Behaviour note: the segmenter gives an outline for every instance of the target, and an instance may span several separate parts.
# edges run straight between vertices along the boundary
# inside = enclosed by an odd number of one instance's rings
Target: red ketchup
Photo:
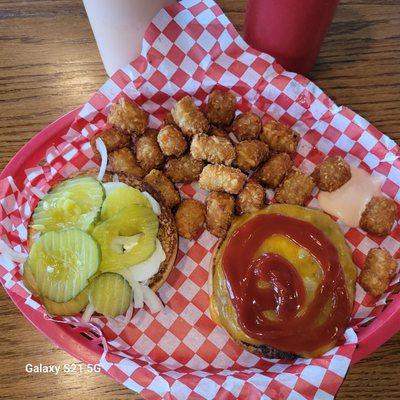
[[[246,13],[245,28],[245,39],[249,45],[274,57],[287,70],[305,74],[311,70],[317,58],[324,37],[330,25],[339,0],[248,0]]]
[[[350,307],[345,286],[345,280],[336,248],[320,230],[310,223],[287,216],[276,214],[261,214],[251,219],[238,228],[230,238],[225,248],[222,260],[222,264],[231,300],[237,313],[239,323],[244,332],[252,338],[281,350],[297,354],[310,352],[333,341],[339,341],[348,323]],[[285,235],[310,252],[320,264],[323,271],[322,281],[316,290],[314,298],[305,308],[303,313],[297,314],[305,302],[306,292],[302,279],[295,268],[288,260],[274,253],[266,253],[255,259],[257,251],[265,240],[273,234]],[[330,314],[324,322],[318,324],[317,319],[322,313],[327,301],[331,301]],[[275,320],[265,317],[264,310],[272,310],[276,316]]]

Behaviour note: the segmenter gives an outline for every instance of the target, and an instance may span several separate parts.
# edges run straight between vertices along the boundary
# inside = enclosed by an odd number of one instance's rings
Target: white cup
[[[175,2],[175,0],[83,0],[84,5],[93,31],[106,72],[110,76],[120,68],[132,61],[140,54],[143,37],[146,29],[159,10],[164,7]]]

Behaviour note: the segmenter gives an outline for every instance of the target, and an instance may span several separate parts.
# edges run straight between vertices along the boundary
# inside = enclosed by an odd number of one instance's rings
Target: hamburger
[[[214,253],[210,275],[210,307],[212,319],[226,330],[233,340],[245,349],[269,358],[318,357],[339,343],[348,324],[352,309],[355,293],[356,269],[344,237],[337,224],[327,215],[319,211],[293,205],[275,204],[267,208],[236,218],[226,236],[219,244]]]
[[[115,317],[126,313],[132,304],[136,308],[147,304],[152,312],[158,311],[162,304],[154,293],[162,286],[174,265],[178,244],[178,237],[173,215],[158,192],[141,180],[121,173],[115,174],[105,173],[101,183],[95,179],[99,171],[91,170],[77,174],[55,185],[41,200],[34,211],[28,233],[29,257],[24,266],[24,282],[31,291],[38,296],[49,313],[57,315],[73,315],[87,307],[83,319],[88,320],[93,312]]]

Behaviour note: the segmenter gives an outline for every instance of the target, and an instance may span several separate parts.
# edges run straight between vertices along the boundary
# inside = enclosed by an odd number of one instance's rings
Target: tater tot
[[[267,144],[259,140],[245,140],[240,142],[235,146],[236,154],[235,165],[239,168],[244,171],[248,171],[257,167],[263,161],[268,158],[269,152],[269,148]]]
[[[184,135],[190,137],[199,134],[206,133],[209,128],[209,123],[207,119],[202,112],[198,109],[193,101],[189,96],[185,96],[185,97],[178,101],[175,105],[171,111],[175,124],[180,128]]]
[[[218,90],[213,90],[210,94],[208,99],[207,110],[207,116],[209,121],[213,124],[219,126],[227,126],[231,124],[235,116],[236,98],[231,92]]]
[[[209,232],[216,236],[220,238],[224,237],[231,224],[233,218],[234,212],[234,200],[233,196],[226,193],[216,192],[211,192],[207,198],[206,203],[206,225]]]
[[[90,143],[94,152],[97,157],[99,157],[99,155],[95,142],[97,138],[100,138],[103,142],[106,148],[108,153],[121,148],[126,147],[130,145],[131,140],[130,136],[124,133],[113,128],[109,128],[96,135],[91,138]]]
[[[360,221],[360,227],[366,231],[380,236],[384,236],[389,234],[394,223],[397,215],[397,206],[395,202],[391,199],[383,197],[373,197],[367,205],[365,209],[362,214]]]
[[[187,148],[187,143],[182,133],[175,126],[171,125],[166,125],[165,127],[161,128],[158,134],[157,139],[159,145],[164,155],[169,156],[179,156],[183,154]]]
[[[232,125],[232,131],[238,141],[255,139],[259,136],[261,129],[262,125],[261,120],[259,116],[251,112],[246,112],[237,116],[234,121]]]
[[[204,205],[198,201],[191,199],[184,199],[176,211],[175,217],[177,228],[179,235],[191,240],[197,235],[203,226],[205,221],[205,212]]]
[[[137,138],[135,143],[136,151],[136,156],[138,161],[140,165],[145,171],[147,173],[153,169],[161,165],[164,160],[163,154],[158,144],[157,139],[157,131],[153,129],[147,129],[145,133]]]
[[[260,135],[260,139],[269,145],[270,149],[275,152],[281,152],[292,153],[296,151],[299,140],[298,134],[293,131],[287,126],[276,121],[270,121],[263,125],[261,134]]]
[[[126,147],[122,148],[109,153],[109,169],[113,172],[121,172],[138,178],[142,178],[145,174],[144,170],[140,166],[135,157],[131,149]]]
[[[231,165],[235,158],[235,149],[231,141],[228,139],[215,136],[201,135],[195,135],[192,141],[190,148],[190,152],[193,158],[200,160],[204,160],[210,163],[216,164],[220,164]]]
[[[241,215],[241,214],[253,212],[262,208],[265,206],[265,191],[263,187],[258,183],[250,179],[246,184],[242,190],[239,193],[236,199],[236,210],[237,214]]]
[[[145,176],[144,181],[160,193],[165,202],[167,206],[171,208],[175,206],[180,203],[180,197],[179,193],[176,189],[172,182],[166,177],[164,173],[158,170],[154,169]]]
[[[213,191],[219,191],[226,192],[232,194],[236,194],[240,192],[244,185],[246,179],[246,175],[238,169],[222,165],[214,165],[210,164],[206,165],[200,175],[199,184],[202,189]]]
[[[253,178],[263,185],[272,188],[277,188],[286,175],[292,168],[292,161],[290,157],[287,153],[279,153],[275,154],[258,169],[253,176]]]
[[[203,161],[194,159],[190,154],[186,154],[182,156],[177,158],[169,158],[165,164],[164,169],[166,174],[173,182],[178,183],[178,182],[189,183],[195,181],[199,179],[200,174],[204,167]]]
[[[211,126],[211,127],[208,133],[211,136],[215,136],[228,139],[230,140],[229,135],[224,129],[215,126]]]
[[[144,133],[147,127],[148,123],[148,114],[134,103],[121,98],[117,104],[113,104],[108,115],[108,122],[115,127],[120,130],[135,134],[140,135]]]
[[[298,205],[304,205],[306,201],[311,195],[314,185],[313,179],[309,176],[298,170],[293,169],[285,178],[279,187],[276,192],[275,198],[278,203],[282,203]]]
[[[325,191],[331,192],[339,188],[348,181],[351,177],[351,172],[349,164],[345,161],[339,156],[334,156],[332,157],[327,157],[322,163],[317,166],[312,174],[312,176],[316,185],[320,190]]]
[[[369,251],[362,271],[359,278],[360,285],[364,288],[365,291],[370,293],[374,296],[380,296],[386,291],[396,271],[397,265],[396,261],[387,250],[379,248],[374,248]]]
[[[163,123],[163,126],[171,125],[176,126],[175,122],[172,115],[171,111],[168,111],[165,115]]]

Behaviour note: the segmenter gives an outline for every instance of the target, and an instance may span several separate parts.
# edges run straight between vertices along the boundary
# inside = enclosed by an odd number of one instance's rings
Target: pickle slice
[[[48,232],[42,235],[33,245],[29,256],[29,264],[40,295],[47,298],[52,301],[63,303],[67,302],[77,296],[88,284],[88,279],[95,274],[100,263],[100,253],[98,245],[90,235],[76,228],[72,228],[59,231]]]
[[[35,295],[39,295],[39,290],[38,288],[28,261],[27,260],[24,264],[23,273],[23,282],[25,286],[31,293]]]
[[[102,258],[99,271],[104,272],[116,272],[127,267],[141,262],[149,258],[156,248],[156,237],[158,230],[158,219],[151,209],[137,205],[132,205],[123,209],[113,216],[96,226],[92,234],[101,247]]]
[[[115,183],[112,182],[104,184],[107,195],[102,207],[101,212],[101,219],[105,220],[113,216],[126,207],[132,205],[140,205],[151,209],[151,205],[149,201],[139,190],[125,184],[121,182]],[[110,190],[106,185],[113,185]]]
[[[42,297],[43,304],[48,312],[53,315],[67,316],[76,314],[83,310],[89,302],[88,293],[89,291],[87,286],[85,289],[74,298],[66,302],[62,303],[57,302],[50,300],[46,297]]]
[[[131,304],[132,298],[132,289],[129,284],[121,275],[113,273],[103,273],[98,276],[91,282],[89,290],[89,299],[96,312],[100,313],[108,317],[114,317],[125,314]]]
[[[42,232],[54,231],[74,227],[87,231],[91,229],[98,218],[105,194],[102,184],[93,178],[89,177],[80,177],[66,180],[55,186],[38,204],[33,214],[31,227],[36,230]]]

